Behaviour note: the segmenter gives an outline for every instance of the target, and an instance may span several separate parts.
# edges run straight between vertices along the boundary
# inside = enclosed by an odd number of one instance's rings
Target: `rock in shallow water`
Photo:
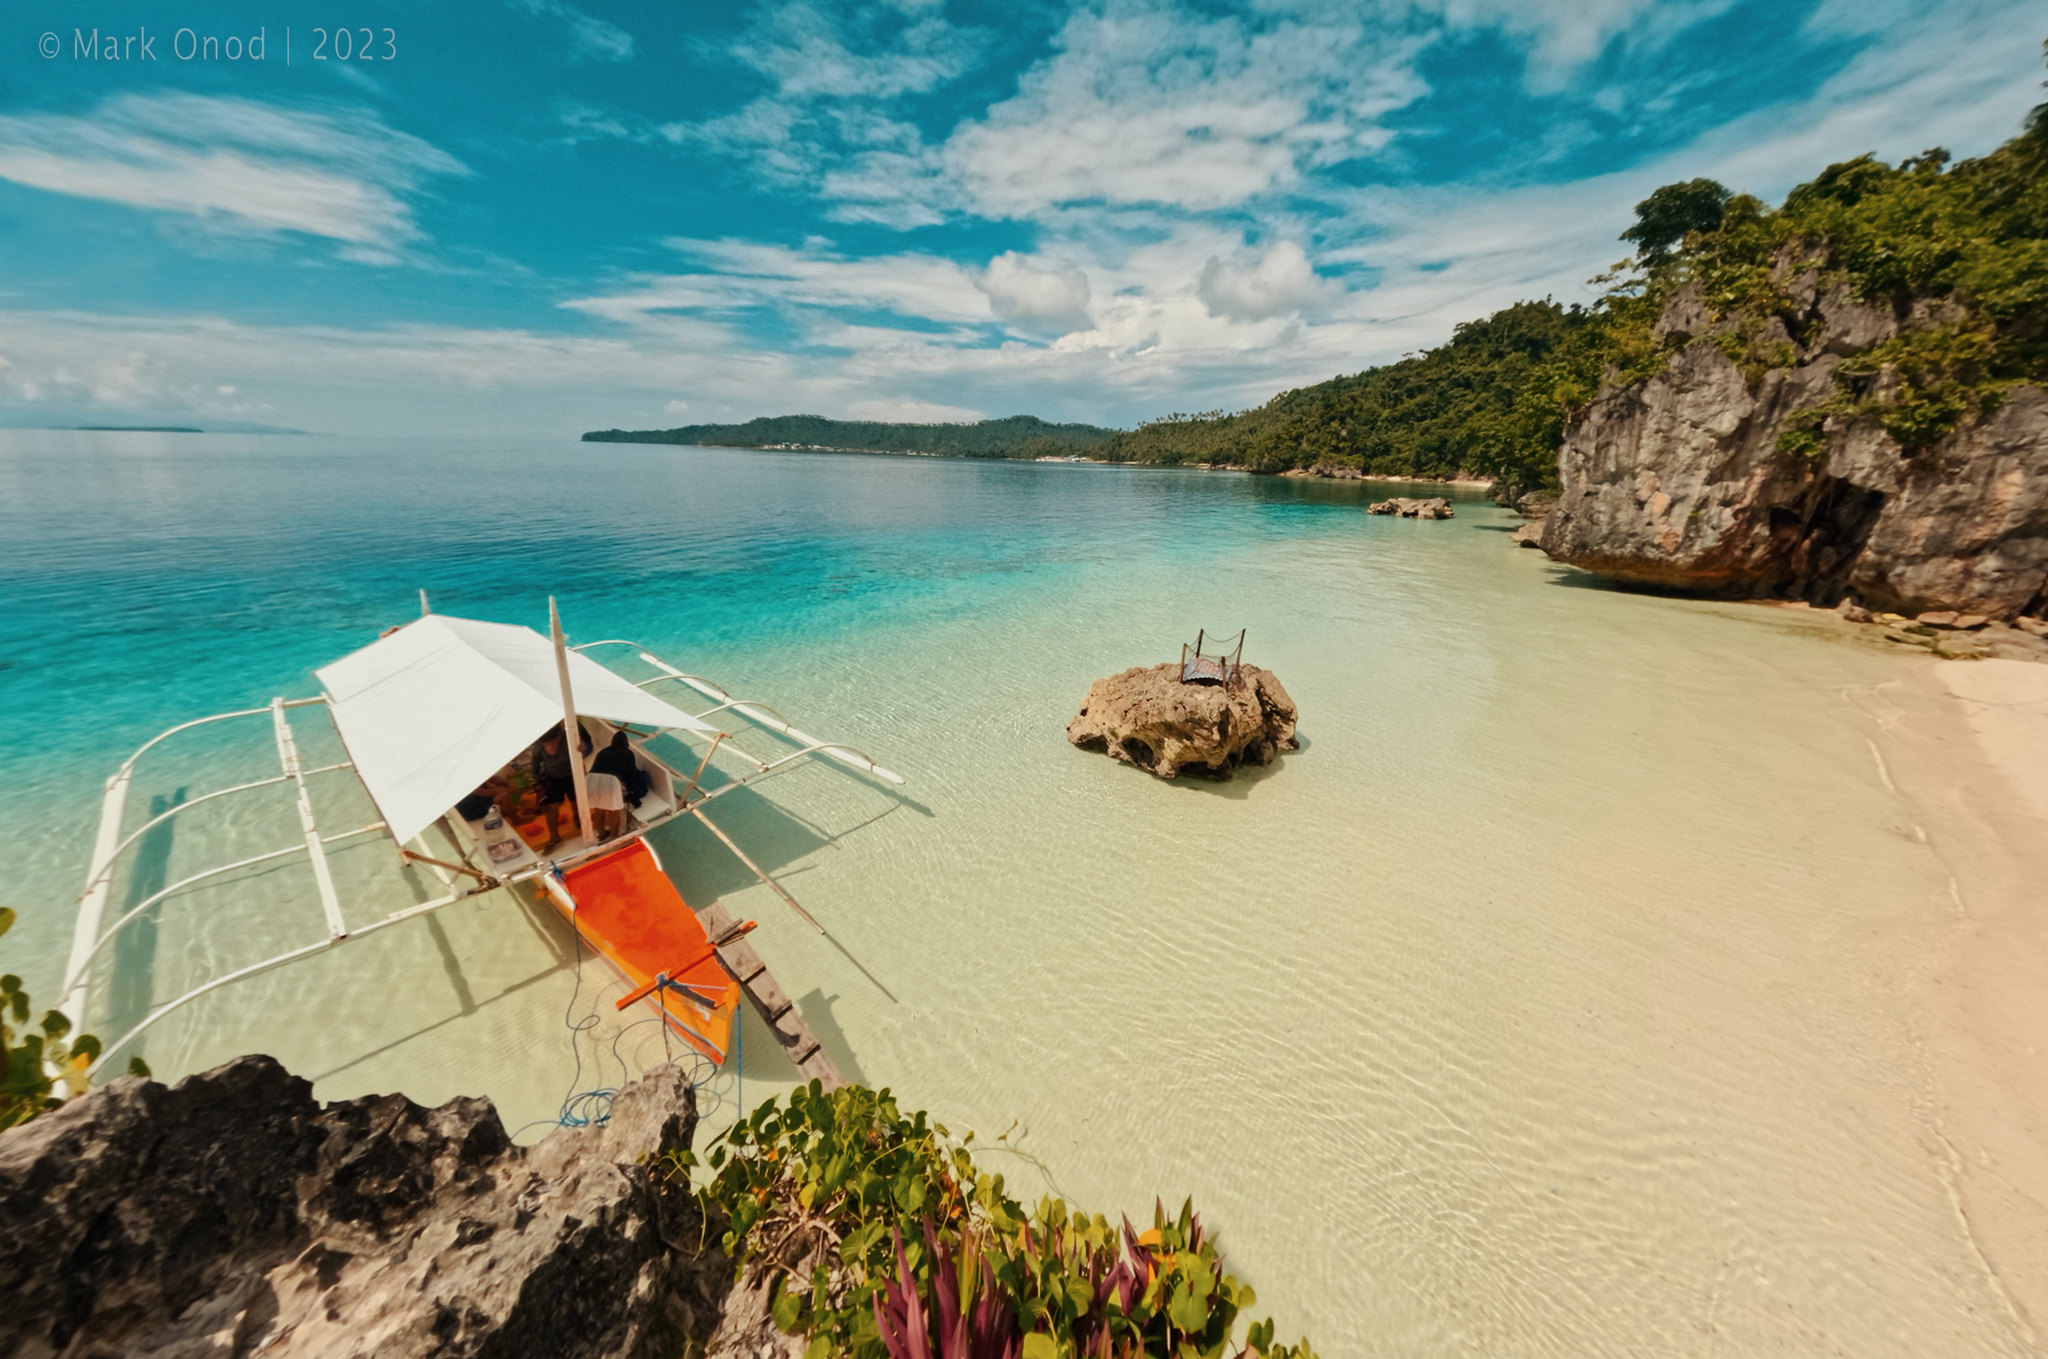
[[[1442,497],[1418,498],[1397,497],[1368,505],[1369,514],[1428,519],[1449,519],[1454,517],[1454,512],[1448,500]]]
[[[489,1101],[462,1097],[430,1110],[395,1094],[318,1105],[308,1084],[268,1057],[247,1056],[169,1087],[144,1079],[119,1079],[0,1137],[0,1354],[30,1358],[148,1353],[158,1359],[206,1356],[493,1356],[499,1359],[674,1355],[709,1332],[731,1274],[724,1258],[670,1249],[700,1235],[687,1195],[662,1189],[660,1155],[687,1146],[696,1121],[692,1091],[680,1068],[662,1067],[618,1095],[607,1126],[558,1131],[530,1149],[513,1146]]]
[[[1237,679],[1228,685],[1182,683],[1180,664],[1171,662],[1156,666],[1134,668],[1093,683],[1078,715],[1067,726],[1068,741],[1083,749],[1101,751],[1164,779],[1187,773],[1228,778],[1241,763],[1269,764],[1277,752],[1296,749],[1296,707],[1275,676],[1260,667],[1242,666]]]

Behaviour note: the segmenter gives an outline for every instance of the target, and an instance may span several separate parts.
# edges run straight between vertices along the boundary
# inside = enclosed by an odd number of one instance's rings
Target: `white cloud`
[[[911,400],[870,400],[853,403],[848,412],[853,419],[889,422],[928,424],[977,422],[985,418],[984,412],[975,409]]]
[[[832,202],[828,215],[837,221],[874,223],[901,229],[932,225],[946,221],[946,210],[956,205],[958,196],[940,168],[936,152],[920,147],[913,151],[870,151],[857,154],[846,167],[827,172],[818,184],[821,195]]]
[[[688,402],[680,399],[672,399],[664,403],[663,408],[664,413],[673,416],[680,416],[688,413],[690,406]]]
[[[385,260],[421,236],[408,200],[431,175],[466,175],[465,166],[423,141],[390,128],[373,114],[360,111],[293,109],[242,98],[183,94],[121,95],[104,100],[88,117],[47,114],[0,115],[0,177],[41,190],[185,215],[217,228],[264,233],[291,232],[340,242],[357,258]]]
[[[927,93],[963,76],[980,61],[988,45],[985,31],[948,23],[938,0],[909,0],[865,6],[796,3],[760,6],[755,20],[729,53],[774,83],[774,92],[725,115],[662,126],[661,136],[743,161],[751,173],[777,183],[814,189],[839,206],[835,219],[910,228],[940,222],[955,196],[938,178],[935,154],[915,126],[883,111],[893,100]]]
[[[631,34],[613,24],[597,18],[560,0],[508,0],[513,9],[530,15],[555,19],[563,23],[570,55],[582,59],[609,62],[621,62],[631,59],[635,51],[635,43]]]
[[[1055,53],[1023,76],[1017,94],[954,132],[945,149],[946,163],[971,207],[986,216],[1030,216],[1070,203],[1162,204],[1196,212],[1225,208],[1298,184],[1306,168],[1372,154],[1390,139],[1379,119],[1425,92],[1411,62],[1422,41],[1353,15],[1272,18],[1204,17],[1162,0],[1111,0],[1101,8],[1074,13],[1055,41]]]
[[[1227,260],[1213,255],[1201,269],[1196,292],[1212,313],[1235,320],[1256,320],[1317,309],[1342,293],[1341,286],[1318,276],[1300,244],[1282,240],[1256,256],[1237,256]]]
[[[571,300],[565,306],[615,321],[637,323],[668,313],[722,314],[757,306],[869,310],[944,322],[986,323],[993,319],[989,299],[965,267],[941,256],[917,254],[851,257],[815,245],[802,249],[732,240],[709,241],[676,239],[670,246],[709,267],[698,273],[632,276],[625,290]]]
[[[940,13],[915,14],[917,8],[820,6],[797,2],[767,6],[749,35],[733,47],[734,54],[775,80],[782,98],[889,99],[907,93],[921,93],[960,76],[978,58],[983,44],[977,31],[948,24]]]
[[[1089,325],[1090,284],[1081,269],[1037,266],[1014,250],[995,256],[973,281],[987,295],[995,315],[1031,329],[1065,331]]]
[[[1553,93],[1565,87],[1582,68],[1601,55],[1612,41],[1623,36],[1640,49],[1660,46],[1686,28],[1731,7],[1735,0],[1566,0],[1559,3],[1535,3],[1530,0],[1419,0],[1418,8],[1436,11],[1452,29],[1496,28],[1523,41],[1526,59],[1526,84],[1537,93]]]

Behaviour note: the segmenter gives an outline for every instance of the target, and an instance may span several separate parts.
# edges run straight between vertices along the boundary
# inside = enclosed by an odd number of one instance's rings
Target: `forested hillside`
[[[1397,363],[1281,394],[1257,409],[1232,415],[1168,417],[1114,437],[1099,455],[1113,461],[1221,463],[1265,472],[1320,466],[1393,476],[1445,477],[1466,471],[1538,485],[1554,460],[1564,416],[1591,396],[1619,303],[1607,300],[1590,309],[1544,301],[1517,304],[1482,320],[1460,324],[1447,344]]]
[[[682,444],[746,448],[791,447],[805,449],[907,453],[983,458],[1023,458],[1093,454],[1115,431],[1084,424],[1055,424],[1027,415],[969,423],[925,424],[833,420],[817,415],[759,417],[738,425],[703,424],[666,430],[637,431],[611,430],[586,433],[583,441]]]

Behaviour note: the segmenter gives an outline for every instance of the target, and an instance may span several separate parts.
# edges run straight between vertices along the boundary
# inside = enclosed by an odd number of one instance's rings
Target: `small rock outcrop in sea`
[[[1505,502],[1496,497],[1496,503],[1508,504],[1524,516],[1525,522],[1512,531],[1509,540],[1518,547],[1540,549],[1546,520],[1559,498],[1554,491],[1538,490],[1520,494]]]
[[[1172,663],[1136,668],[1093,682],[1077,716],[1066,726],[1068,741],[1083,749],[1101,751],[1167,780],[1185,773],[1227,778],[1241,763],[1268,764],[1278,752],[1296,749],[1296,707],[1275,676],[1260,667],[1244,665],[1229,684],[1182,683],[1180,664]]]
[[[1785,255],[1776,268],[1792,309],[1784,315],[1712,317],[1692,284],[1676,291],[1656,324],[1656,338],[1672,348],[1663,371],[1624,388],[1605,387],[1560,450],[1561,499],[1546,520],[1541,546],[1551,557],[1624,582],[1722,595],[1795,597],[1828,607],[1850,595],[1866,606],[1910,616],[1936,609],[2005,620],[2048,612],[2048,390],[2016,384],[1983,416],[1920,450],[1902,449],[1873,414],[1827,416],[1816,451],[1802,453],[1794,419],[1832,397],[1844,361],[1941,318],[1922,301],[1909,312],[1853,299],[1845,285],[1822,286],[1818,272]],[[1759,326],[1764,348],[1785,356],[1780,366],[1746,372],[1718,343]],[[1900,380],[1887,368],[1879,382]]]
[[[260,1353],[267,1356],[493,1356],[499,1359],[672,1356],[712,1333],[732,1274],[717,1251],[696,1255],[701,1223],[687,1193],[664,1189],[660,1156],[688,1146],[696,1120],[692,1089],[679,1068],[662,1067],[617,1095],[607,1125],[558,1131],[531,1147],[513,1146],[489,1101],[462,1097],[430,1110],[394,1094],[318,1105],[308,1084],[267,1057],[250,1056],[168,1086],[136,1077],[114,1081],[0,1137],[0,1353],[26,1358],[136,1354],[175,1359]]]
[[[1448,500],[1442,497],[1418,498],[1396,497],[1368,505],[1368,513],[1422,519],[1449,519],[1454,517],[1454,512]]]

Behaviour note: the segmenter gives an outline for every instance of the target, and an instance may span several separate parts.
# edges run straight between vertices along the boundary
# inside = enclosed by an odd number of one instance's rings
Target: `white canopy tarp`
[[[402,843],[418,834],[562,719],[563,707],[555,655],[550,639],[529,628],[429,614],[316,672],[330,700],[330,711],[355,768],[394,837]],[[572,696],[579,715],[661,728],[714,732],[716,728],[648,694],[618,675],[573,650],[568,656]]]

